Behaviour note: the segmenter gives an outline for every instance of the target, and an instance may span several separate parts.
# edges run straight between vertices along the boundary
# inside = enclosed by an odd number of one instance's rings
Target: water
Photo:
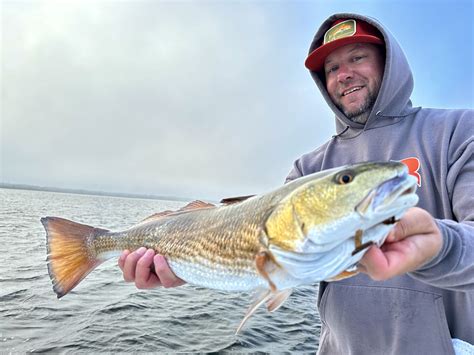
[[[114,259],[101,265],[68,295],[58,301],[52,289],[45,260],[46,256],[45,233],[40,221],[42,216],[59,216],[87,224],[116,230],[123,229],[158,211],[180,207],[183,202],[80,195],[35,191],[0,189],[0,237],[2,248],[0,275],[0,352],[126,352],[316,352],[320,330],[320,320],[315,308],[316,286],[298,288],[280,309],[270,315],[262,307],[248,322],[239,335],[235,335],[235,330],[252,300],[252,295],[245,293],[227,293],[186,285],[171,289],[137,290],[133,284],[125,283]]]

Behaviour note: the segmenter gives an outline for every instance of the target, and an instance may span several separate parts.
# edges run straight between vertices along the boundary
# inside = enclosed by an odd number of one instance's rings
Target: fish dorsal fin
[[[270,290],[264,290],[262,291],[256,295],[255,300],[249,308],[246,313],[244,317],[240,323],[237,329],[235,334],[237,335],[240,331],[249,318],[252,316],[261,305],[271,298],[272,294]]]
[[[195,200],[193,201],[192,201],[183,207],[176,211],[177,212],[187,211],[192,210],[206,208],[216,207],[216,205],[199,200]]]
[[[138,223],[140,224],[145,223],[162,218],[171,214],[175,212],[170,210],[164,210],[166,211],[159,212],[149,216]]]
[[[248,195],[244,196],[230,197],[222,199],[220,202],[222,204],[228,205],[238,203],[246,200],[256,195]]]
[[[270,298],[266,301],[267,310],[270,312],[273,312],[280,308],[292,293],[292,289],[291,288],[289,289],[285,289],[272,294]]]
[[[147,223],[153,221],[161,219],[165,217],[172,216],[196,210],[212,208],[216,207],[216,205],[199,200],[196,200],[191,202],[177,210],[173,211],[171,210],[167,210],[159,212],[147,217],[143,220],[138,223],[140,224]]]

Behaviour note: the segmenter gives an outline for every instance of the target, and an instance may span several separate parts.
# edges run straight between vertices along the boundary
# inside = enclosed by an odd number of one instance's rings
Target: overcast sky
[[[414,72],[415,86],[412,102],[418,106],[448,108],[472,108],[474,99],[472,1],[265,1],[1,1],[1,182],[120,192],[166,195],[206,199],[265,192],[281,184],[297,157],[325,142],[334,133],[334,119],[303,64],[314,32],[325,18],[335,12],[355,12],[375,17],[384,23],[402,44]]]

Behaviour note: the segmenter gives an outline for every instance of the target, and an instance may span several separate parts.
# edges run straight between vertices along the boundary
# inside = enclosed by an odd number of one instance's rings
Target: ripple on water
[[[0,207],[0,234],[5,247],[3,265],[0,271],[0,337],[2,351],[13,352],[75,353],[122,352],[210,352],[221,353],[316,352],[320,328],[319,318],[315,310],[316,292],[315,287],[303,287],[296,290],[282,307],[271,315],[262,308],[250,319],[239,335],[233,334],[253,299],[253,294],[219,292],[187,285],[179,288],[138,291],[133,285],[124,283],[115,259],[103,264],[86,278],[73,292],[58,300],[51,288],[51,282],[47,273],[45,235],[39,218],[46,215],[57,215],[91,225],[114,229],[123,229],[157,211],[179,207],[184,203],[153,200],[140,200],[15,190],[0,189],[0,200],[9,202]]]

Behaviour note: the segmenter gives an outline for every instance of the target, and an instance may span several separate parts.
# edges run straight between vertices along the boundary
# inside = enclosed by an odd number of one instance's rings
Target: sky
[[[416,81],[412,99],[414,106],[445,108],[472,108],[474,100],[473,1],[366,0],[362,1],[87,1],[3,1],[1,5],[1,63],[0,182],[126,193],[150,194],[216,200],[224,197],[263,193],[281,185],[297,157],[324,143],[334,132],[334,118],[303,64],[311,41],[319,25],[334,12],[355,12],[377,18],[396,36],[408,58]]]

